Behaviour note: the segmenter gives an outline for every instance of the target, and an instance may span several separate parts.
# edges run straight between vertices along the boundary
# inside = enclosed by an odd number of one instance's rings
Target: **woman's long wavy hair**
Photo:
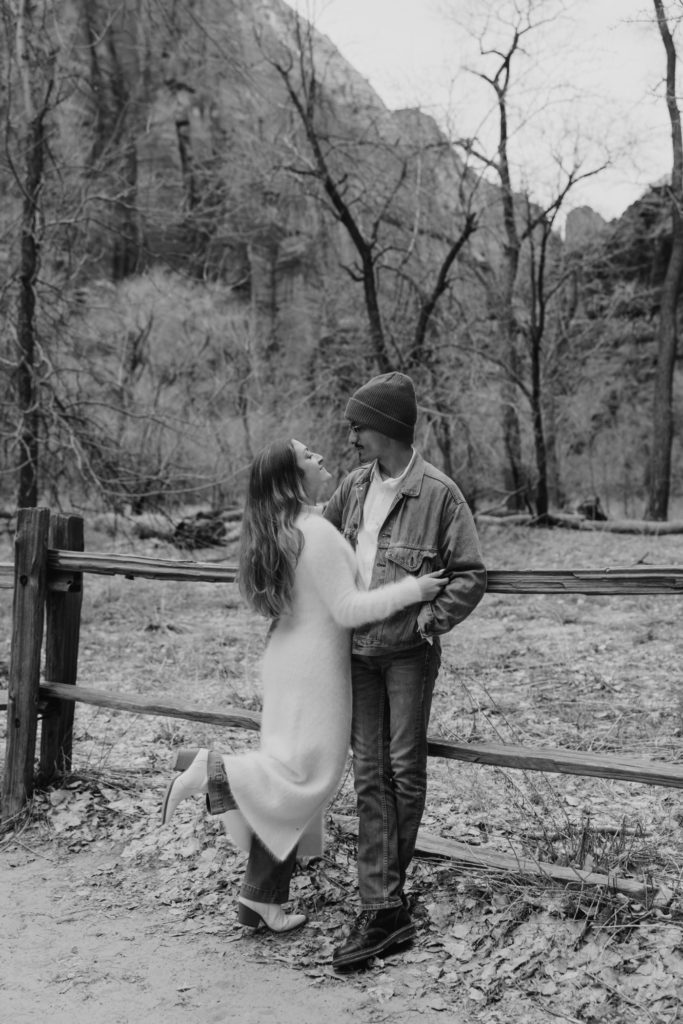
[[[271,443],[258,453],[252,464],[242,524],[238,583],[241,593],[254,610],[267,617],[278,619],[290,606],[296,566],[304,543],[303,534],[293,523],[306,499],[302,475],[291,440],[280,440]]]

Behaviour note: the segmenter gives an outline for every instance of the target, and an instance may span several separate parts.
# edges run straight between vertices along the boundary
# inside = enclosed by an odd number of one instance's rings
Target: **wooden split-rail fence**
[[[72,741],[75,702],[80,702],[123,712],[185,719],[220,726],[259,730],[260,715],[239,709],[210,710],[170,700],[152,700],[142,695],[121,695],[76,683],[83,581],[86,573],[170,581],[235,582],[236,568],[192,561],[84,552],[84,520],[77,515],[51,514],[48,509],[20,509],[17,518],[13,564],[0,565],[0,587],[13,588],[13,617],[7,701],[7,728],[5,766],[1,795],[1,821],[6,824],[18,816],[37,784],[46,785],[71,771]],[[442,738],[429,738],[430,756],[517,769],[591,776],[652,785],[683,788],[683,765],[565,749],[532,748],[500,743],[465,743]],[[683,567],[646,567],[623,569],[488,571],[487,592],[496,594],[683,595]],[[650,880],[607,875],[496,852],[432,836],[421,830],[417,851],[445,856],[464,866],[553,880],[576,885],[599,885],[640,898],[656,893],[657,886]],[[38,721],[42,724],[38,751]]]

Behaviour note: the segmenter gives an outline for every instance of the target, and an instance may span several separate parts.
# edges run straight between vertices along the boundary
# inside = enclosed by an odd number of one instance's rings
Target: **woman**
[[[286,914],[281,905],[288,900],[289,884],[296,857],[320,856],[323,846],[323,814],[341,779],[348,754],[351,721],[350,634],[353,627],[388,617],[408,605],[432,601],[447,581],[440,572],[405,579],[367,592],[356,588],[355,556],[349,544],[314,508],[330,478],[321,457],[296,440],[270,443],[253,461],[242,529],[239,577],[240,590],[252,608],[273,621],[262,665],[263,707],[259,749],[236,755],[219,755],[211,751],[180,751],[175,768],[184,771],[169,785],[162,812],[162,822],[168,821],[182,798],[206,792],[210,813],[221,813],[225,828],[237,845],[250,854],[238,905],[238,921],[255,929],[261,922],[275,932],[288,931],[306,922],[305,914]]]

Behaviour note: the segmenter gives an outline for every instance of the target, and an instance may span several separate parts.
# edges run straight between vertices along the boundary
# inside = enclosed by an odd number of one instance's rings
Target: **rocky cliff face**
[[[486,182],[475,182],[432,118],[417,110],[389,111],[366,80],[342,57],[328,39],[300,21],[283,0],[199,0],[166,8],[147,2],[122,4],[113,18],[109,3],[63,0],[59,56],[60,103],[54,108],[51,145],[60,174],[60,208],[53,219],[73,226],[62,231],[63,265],[81,264],[80,274],[122,278],[157,263],[220,281],[267,316],[292,305],[319,307],[320,279],[333,277],[340,302],[330,302],[331,317],[340,315],[357,257],[346,230],[324,210],[324,193],[313,186],[311,150],[276,65],[289,69],[298,88],[302,61],[316,68],[315,120],[326,155],[363,230],[372,237],[378,210],[385,210],[381,243],[387,252],[412,245],[414,287],[424,288],[429,271],[458,231],[464,206],[470,199],[480,221],[461,266],[494,267],[501,250],[501,216],[498,190]],[[579,251],[603,235],[606,225],[595,212],[582,208],[568,214],[566,248]],[[666,231],[657,231],[658,265],[666,254]],[[636,247],[650,229],[638,212]]]
[[[311,178],[313,163],[309,144],[276,65],[289,70],[296,87],[301,89],[300,63],[316,72],[315,123],[326,157],[362,229],[371,236],[379,209],[385,211],[379,243],[387,251],[412,246],[416,282],[456,234],[462,210],[463,165],[432,119],[417,111],[389,111],[368,83],[342,57],[328,39],[303,22],[280,0],[201,0],[191,5],[175,5],[162,18],[156,4],[129,6],[119,20],[109,21],[108,4],[97,3],[72,6],[73,56],[81,61],[79,73],[88,87],[74,92],[58,113],[63,159],[86,170],[79,186],[92,196],[85,208],[92,211],[82,244],[88,254],[83,272],[123,277],[157,263],[221,281],[269,322],[270,343],[278,344],[277,335],[294,330],[313,338],[358,311],[357,290],[351,279],[358,256],[346,231],[324,208],[324,193]],[[482,185],[477,202],[485,223],[491,219]],[[471,243],[480,260],[486,259],[482,234]],[[323,311],[320,300],[322,281],[329,298]]]
[[[410,353],[420,312],[430,303],[445,258],[470,211],[477,214],[477,229],[446,274],[447,282],[413,368],[438,401],[423,438],[473,477],[496,477],[501,459],[501,394],[501,310],[506,284],[500,191],[486,180],[477,180],[431,118],[417,110],[390,111],[327,39],[301,22],[281,0],[203,0],[166,6],[154,0],[126,0],[113,11],[107,0],[62,0],[57,74],[59,102],[49,111],[50,155],[42,193],[44,334],[80,365],[83,352],[92,356],[95,383],[101,378],[100,354],[110,360],[112,391],[124,410],[122,371],[132,396],[138,386],[144,354],[120,355],[121,337],[155,349],[145,365],[160,374],[174,416],[179,402],[211,388],[202,374],[210,365],[227,380],[216,415],[225,416],[210,442],[244,422],[249,452],[249,404],[265,379],[274,425],[282,423],[278,394],[306,394],[306,411],[318,426],[362,375],[373,369],[359,253],[320,176],[316,155],[287,87],[287,78],[312,120],[315,138],[341,196],[368,248],[389,350],[396,365]],[[569,214],[565,244],[553,236],[546,266],[554,276],[553,307],[545,310],[549,339],[542,371],[568,409],[558,406],[557,436],[578,431],[585,452],[599,430],[621,431],[612,410],[632,407],[635,395],[600,385],[609,374],[619,381],[627,341],[641,393],[650,373],[656,291],[667,256],[668,232],[664,196],[656,189],[612,225],[584,207]],[[522,253],[510,318],[520,384],[511,402],[528,416],[529,351],[536,283],[528,243]],[[8,235],[21,193],[8,169],[0,164],[0,213]],[[601,361],[591,363],[589,392],[578,370],[595,349]],[[10,244],[4,254],[9,279],[16,262]],[[162,393],[158,381],[142,401]],[[526,203],[520,200],[517,214],[522,227]],[[533,449],[527,425],[521,444]],[[588,408],[574,416],[577,401]]]
[[[567,214],[565,229],[565,245],[569,251],[579,250],[591,244],[604,235],[607,223],[601,215],[586,205],[572,210]]]

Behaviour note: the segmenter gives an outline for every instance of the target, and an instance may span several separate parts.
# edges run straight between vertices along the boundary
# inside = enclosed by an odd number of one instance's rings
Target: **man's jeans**
[[[370,657],[353,655],[352,663],[353,703],[352,742],[355,785],[359,819],[358,869],[360,895],[364,909],[378,909],[401,906],[406,872],[413,857],[417,835],[425,804],[427,780],[427,730],[435,681],[440,665],[440,648],[437,641],[433,646],[427,643],[405,651]]]

